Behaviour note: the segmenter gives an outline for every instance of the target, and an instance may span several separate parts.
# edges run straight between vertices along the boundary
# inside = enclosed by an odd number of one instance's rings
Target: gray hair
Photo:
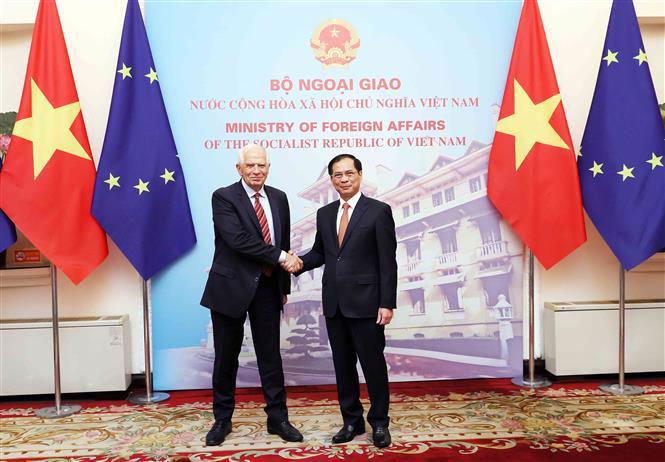
[[[250,152],[255,151],[259,151],[264,153],[266,157],[266,161],[269,166],[270,160],[269,155],[265,149],[261,146],[255,143],[251,143],[253,144],[248,144],[239,150],[238,159],[238,165],[243,165],[245,160],[245,155]]]

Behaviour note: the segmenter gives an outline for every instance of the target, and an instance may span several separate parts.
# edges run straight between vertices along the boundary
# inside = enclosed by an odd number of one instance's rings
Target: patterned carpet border
[[[490,454],[515,459],[524,461],[525,454],[541,455],[548,460],[556,455],[580,455],[608,451],[605,460],[611,460],[612,449],[628,445],[639,445],[640,452],[656,459],[665,455],[665,380],[657,379],[643,385],[647,393],[636,396],[611,396],[590,384],[576,384],[533,390],[505,386],[505,381],[474,381],[475,388],[488,388],[463,392],[459,386],[440,382],[394,387],[391,396],[391,428],[394,444],[385,450],[376,449],[364,435],[345,445],[332,445],[329,438],[341,425],[336,398],[332,389],[290,391],[289,405],[290,419],[305,434],[305,442],[292,445],[266,433],[262,399],[255,394],[240,394],[233,420],[233,431],[223,445],[217,448],[205,448],[203,438],[212,421],[209,392],[176,392],[169,402],[144,407],[118,402],[85,403],[80,413],[62,419],[44,420],[34,417],[35,405],[11,403],[0,404],[0,457],[4,460],[38,460],[78,462],[163,461],[182,461],[309,460],[402,460],[410,456],[423,460],[451,460],[467,455]]]

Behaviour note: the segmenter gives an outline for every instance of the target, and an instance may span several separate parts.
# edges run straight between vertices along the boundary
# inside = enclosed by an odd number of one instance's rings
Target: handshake
[[[302,259],[297,256],[291,249],[287,255],[286,260],[279,265],[286,271],[290,273],[294,273],[299,271],[303,268],[303,263]]]

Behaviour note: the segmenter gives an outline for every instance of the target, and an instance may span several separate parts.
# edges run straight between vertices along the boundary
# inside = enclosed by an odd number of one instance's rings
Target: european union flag
[[[163,100],[145,28],[137,0],[129,0],[125,17],[109,118],[97,175],[92,207],[92,212],[107,233],[127,257],[144,279],[148,279],[192,247],[196,240],[184,178]]]
[[[15,226],[2,210],[0,208],[0,252],[5,250],[15,242],[17,238]],[[0,157],[0,171],[2,168],[2,160]]]
[[[613,3],[594,95],[583,138],[578,166],[585,209],[597,228],[625,269],[631,269],[665,247],[665,171],[664,162],[665,132],[660,115],[649,66],[632,1],[616,0]]]

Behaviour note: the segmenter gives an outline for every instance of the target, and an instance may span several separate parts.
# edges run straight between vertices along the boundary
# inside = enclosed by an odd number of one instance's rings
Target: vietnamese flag
[[[525,0],[519,23],[498,122],[489,161],[488,184],[489,198],[541,264],[548,269],[586,241],[582,202],[575,155],[547,42],[536,0]]]
[[[0,177],[0,206],[27,238],[77,285],[104,260],[108,253],[105,233],[90,213],[95,177],[95,170],[55,0],[41,0],[36,19],[22,97],[10,145]]]

